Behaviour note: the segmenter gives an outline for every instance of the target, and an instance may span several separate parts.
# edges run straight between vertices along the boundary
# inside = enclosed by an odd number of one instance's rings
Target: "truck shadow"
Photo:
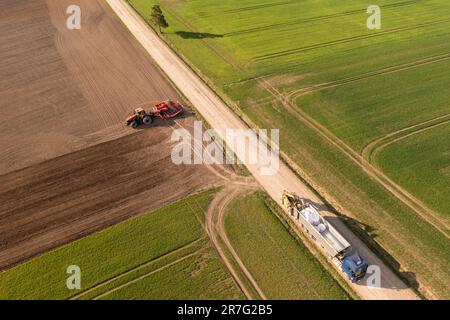
[[[395,287],[383,280],[385,278],[382,274],[381,283],[382,288],[396,289],[398,290],[410,288],[417,289],[419,286],[415,273],[411,272],[401,271],[401,264],[374,240],[378,237],[377,230],[373,227],[363,223],[355,219],[340,214],[326,205],[317,203],[305,198],[301,198],[305,203],[314,205],[319,211],[330,211],[337,215],[337,217],[327,216],[326,219],[338,232],[343,233],[341,222],[342,222],[362,240],[369,248],[373,252],[396,274],[397,274],[406,285],[402,283],[399,287]],[[357,283],[364,286],[367,284],[366,279],[371,276],[368,274],[365,278],[362,279]],[[371,264],[370,260],[368,263]]]
[[[196,32],[181,31],[177,31],[174,33],[184,39],[198,39],[217,38],[221,38],[224,36],[219,34],[206,33]]]
[[[411,272],[402,271],[400,263],[375,241],[378,235],[376,229],[355,219],[341,215],[338,217],[327,217],[328,221],[339,230],[339,224],[336,220],[343,220],[346,225],[361,239],[362,239],[367,246],[396,274],[406,283],[406,285],[402,283],[397,287],[383,281],[385,278],[382,274],[381,283],[381,288],[399,289],[397,290],[410,288],[417,289],[419,286],[415,273]],[[368,275],[358,283],[362,285],[366,285],[366,282]]]

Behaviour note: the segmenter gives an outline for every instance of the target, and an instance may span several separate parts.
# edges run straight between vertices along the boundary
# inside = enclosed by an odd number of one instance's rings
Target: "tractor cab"
[[[134,110],[134,113],[127,118],[127,123],[138,119],[142,119],[145,115],[146,113],[144,109],[142,108],[138,108]]]
[[[137,108],[132,115],[127,118],[126,123],[126,124],[132,126],[130,127],[136,128],[142,124],[147,125],[151,124],[153,120],[152,115],[147,113],[143,108]]]
[[[167,120],[175,117],[179,115],[183,110],[183,106],[178,102],[170,101],[171,100],[154,105],[147,113],[144,108],[140,107],[134,110],[134,113],[127,118],[126,124],[133,128],[137,128],[141,125],[150,125],[153,121],[153,119],[158,118],[163,120]]]
[[[352,282],[355,282],[361,279],[365,276],[368,266],[368,265],[363,258],[356,252],[351,255],[344,258],[342,265],[342,270],[348,277]]]
[[[135,109],[135,115],[140,116],[144,115],[145,114],[145,110],[142,108],[139,108]]]

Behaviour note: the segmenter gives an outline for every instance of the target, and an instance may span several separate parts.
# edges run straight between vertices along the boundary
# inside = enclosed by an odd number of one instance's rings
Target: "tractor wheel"
[[[150,125],[153,121],[152,117],[150,116],[145,116],[143,119],[143,123],[146,125]]]
[[[139,126],[139,123],[137,121],[133,121],[132,123],[131,121],[131,127],[135,129]]]

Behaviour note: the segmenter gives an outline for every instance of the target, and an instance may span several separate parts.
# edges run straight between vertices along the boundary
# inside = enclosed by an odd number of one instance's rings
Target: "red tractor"
[[[175,117],[183,111],[183,107],[181,103],[172,101],[168,101],[162,102],[153,106],[151,110],[147,112],[142,108],[137,108],[132,115],[127,118],[126,124],[131,126],[133,128],[137,128],[141,125],[150,125],[155,118],[159,118],[163,120],[167,120]]]

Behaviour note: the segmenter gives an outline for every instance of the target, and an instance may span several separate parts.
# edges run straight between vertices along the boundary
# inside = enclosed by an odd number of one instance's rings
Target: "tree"
[[[160,33],[162,33],[162,32],[161,28],[165,28],[169,27],[169,25],[165,18],[163,13],[159,5],[154,5],[152,8],[151,18],[151,22],[159,28]]]

